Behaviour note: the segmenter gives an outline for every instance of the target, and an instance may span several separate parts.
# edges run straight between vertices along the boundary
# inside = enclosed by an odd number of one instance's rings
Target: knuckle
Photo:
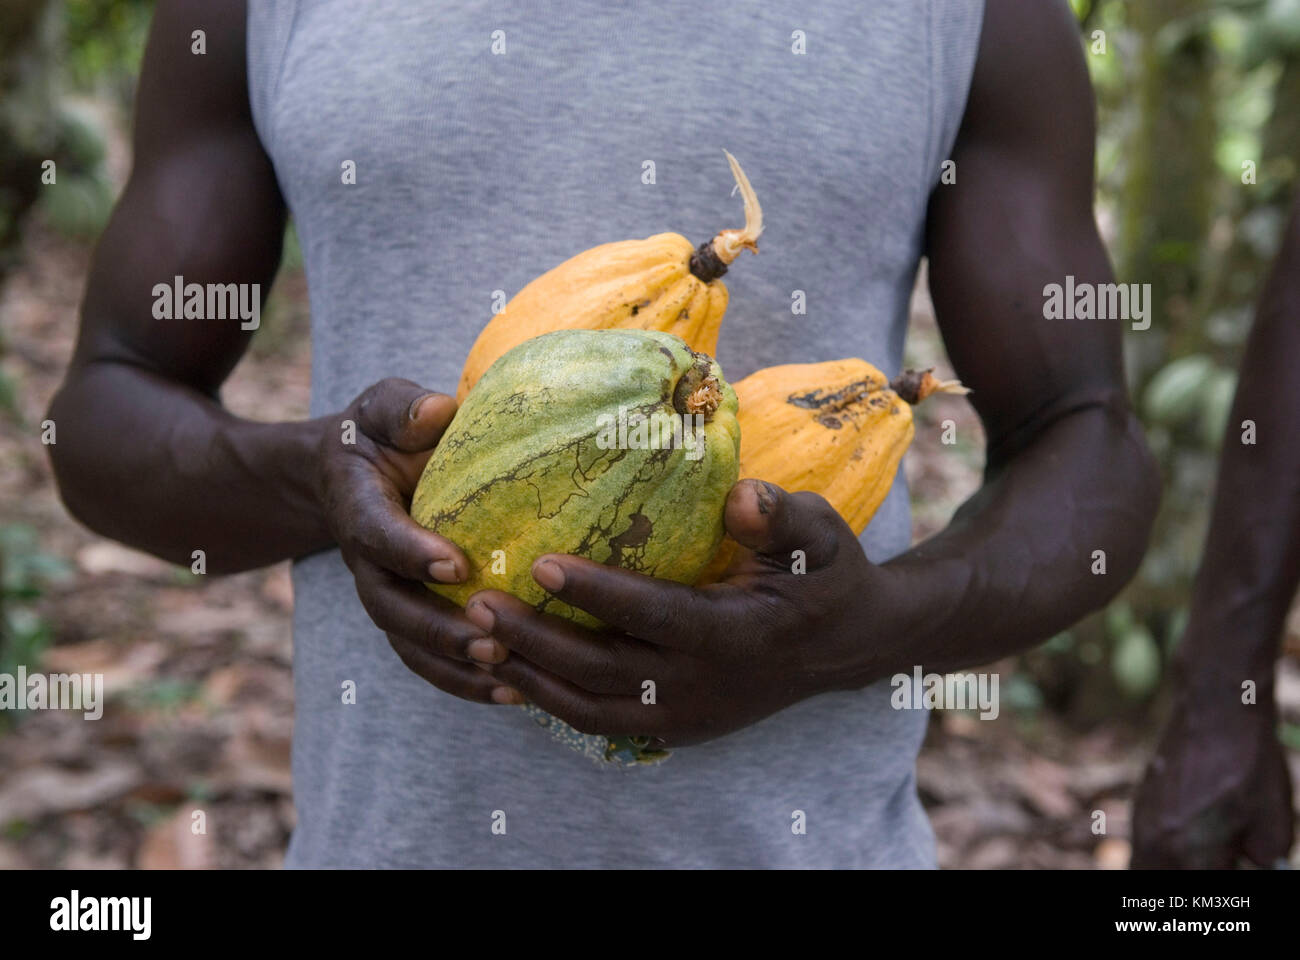
[[[411,671],[432,683],[433,679],[425,669],[417,651],[401,636],[390,632],[386,634],[390,646],[397,655],[400,661]]]
[[[597,692],[608,692],[615,689],[618,671],[612,659],[606,656],[598,654],[586,661],[580,671],[579,684],[585,689]]]
[[[678,613],[681,606],[679,599],[673,599],[668,602],[651,602],[639,604],[632,611],[636,621],[643,625],[647,632],[653,635],[659,635],[670,631],[679,618]]]
[[[591,735],[596,735],[601,733],[598,713],[594,705],[587,701],[575,699],[568,704],[565,713],[571,726],[580,733]]]
[[[385,378],[373,383],[362,391],[356,398],[351,408],[356,414],[361,414],[368,410],[372,410],[378,405],[382,405],[386,397],[392,394],[395,384],[401,382],[393,378]]]
[[[409,400],[405,397],[416,385],[400,378],[386,378],[370,385],[355,400],[348,410],[357,424],[358,432],[384,440],[396,424],[400,424],[405,412],[401,405]]]
[[[391,568],[394,561],[399,560],[399,555],[397,531],[391,523],[376,517],[365,521],[355,523],[349,535],[349,546],[361,556],[382,567]]]
[[[434,652],[454,655],[458,657],[464,656],[464,649],[467,644],[466,640],[457,638],[458,633],[441,613],[436,613],[423,619],[420,626],[419,641],[426,649]]]
[[[801,511],[816,522],[830,524],[838,523],[839,518],[838,513],[828,500],[821,494],[811,491],[802,491],[794,495],[798,500]]]
[[[394,625],[390,613],[390,605],[383,602],[376,589],[371,585],[364,585],[358,580],[357,587],[357,593],[363,608],[374,624],[382,629],[391,629]]]

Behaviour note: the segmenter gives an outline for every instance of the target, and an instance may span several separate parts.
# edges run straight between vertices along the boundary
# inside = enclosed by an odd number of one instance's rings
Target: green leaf
[[[1180,642],[1186,630],[1189,619],[1189,608],[1185,605],[1177,608],[1169,618],[1165,638],[1165,653],[1170,656],[1175,650]]]
[[[1161,672],[1161,660],[1158,648],[1150,632],[1143,625],[1135,624],[1119,638],[1112,653],[1111,664],[1113,674],[1121,689],[1132,698],[1144,698],[1152,692],[1159,683]]]
[[[1236,372],[1220,369],[1213,373],[1203,394],[1199,425],[1201,441],[1206,448],[1217,451],[1221,445],[1230,415],[1237,384]]]
[[[1176,359],[1163,367],[1151,378],[1143,397],[1143,408],[1146,415],[1151,421],[1169,426],[1176,426],[1191,417],[1200,407],[1201,396],[1215,370],[1215,366],[1210,357],[1202,354],[1193,354]]]
[[[1036,713],[1043,707],[1043,696],[1035,682],[1028,676],[1022,673],[1015,673],[1008,678],[1002,696],[1009,707],[1017,713]]]

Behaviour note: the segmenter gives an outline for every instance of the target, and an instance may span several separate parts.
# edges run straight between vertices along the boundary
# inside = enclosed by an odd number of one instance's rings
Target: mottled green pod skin
[[[708,564],[722,538],[724,502],[738,475],[740,439],[736,396],[715,361],[667,333],[626,330],[562,330],[527,340],[498,359],[469,393],[428,462],[412,502],[413,519],[458,544],[471,562],[470,579],[460,585],[430,584],[430,588],[462,605],[479,589],[502,589],[545,611],[591,627],[599,623],[594,617],[547,594],[531,577],[531,562],[544,553],[566,553],[684,583],[693,583]],[[683,411],[703,429],[681,434]],[[637,432],[638,417],[645,417],[646,430]]]

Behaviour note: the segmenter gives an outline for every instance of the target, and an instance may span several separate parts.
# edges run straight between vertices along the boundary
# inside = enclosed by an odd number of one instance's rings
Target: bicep
[[[140,80],[131,177],[98,244],[90,270],[74,367],[104,360],[138,365],[207,393],[214,393],[246,348],[251,332],[241,329],[241,319],[164,319],[155,317],[155,286],[173,285],[178,275],[188,284],[257,284],[264,295],[278,268],[286,212],[272,168],[256,134],[248,106],[244,43],[244,3],[208,4],[185,0],[159,4],[151,30]],[[205,30],[206,54],[191,53],[192,31]]]
[[[1056,417],[1081,405],[1126,403],[1121,352],[1121,319],[1046,319],[1044,289],[1051,284],[1113,283],[1112,272],[1092,214],[1094,105],[1074,20],[1064,4],[1019,3],[1014,0],[988,0],[984,29],[964,120],[955,145],[956,183],[937,186],[930,202],[927,236],[931,290],[943,339],[958,376],[973,390],[971,398],[988,431],[991,462],[1015,450]]]

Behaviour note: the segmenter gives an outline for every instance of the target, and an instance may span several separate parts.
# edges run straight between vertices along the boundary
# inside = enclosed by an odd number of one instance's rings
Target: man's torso
[[[699,242],[743,220],[722,150],[736,154],[760,195],[767,225],[758,258],[742,257],[726,277],[731,296],[717,355],[730,380],[767,365],[860,356],[892,374],[900,365],[908,301],[921,248],[926,201],[959,126],[983,12],[980,0],[883,0],[863,3],[718,5],[573,2],[521,13],[506,4],[464,3],[433,12],[423,4],[252,0],[249,27],[249,83],[254,116],[299,230],[312,298],[313,415],[340,409],[371,382],[393,375],[453,393],[464,357],[490,313],[494,290],[511,295],[535,276],[589,246],[671,230]],[[926,866],[934,863],[933,840],[916,796],[913,765],[925,728],[925,713],[891,710],[888,684],[811,699],[719,741],[678,751],[659,768],[601,769],[549,740],[520,710],[468,704],[442,693],[407,671],[366,616],[336,551],[296,564],[294,778],[299,821],[288,860],[294,866]],[[862,540],[872,560],[882,560],[907,548],[911,521],[901,477]],[[791,830],[795,810],[806,814],[807,834]],[[356,704],[342,703],[345,682],[356,683]],[[505,817],[505,835],[492,832],[495,810]],[[355,183],[343,182],[348,161],[355,163]],[[807,312],[791,311],[800,290]]]

